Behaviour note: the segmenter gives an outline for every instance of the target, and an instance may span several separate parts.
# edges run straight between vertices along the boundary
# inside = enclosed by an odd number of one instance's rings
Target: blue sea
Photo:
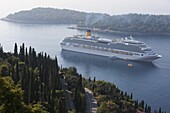
[[[61,25],[43,24],[45,25],[39,24],[23,24],[0,21],[0,42],[2,46],[3,44],[4,51],[13,52],[14,43],[20,45],[24,42],[27,47],[31,46],[35,48],[39,52],[46,52],[53,58],[57,56],[59,63],[63,67],[73,66],[77,67],[78,72],[82,74],[87,78],[91,77],[91,78],[95,77],[99,80],[105,80],[109,82],[113,83],[117,86],[122,90],[128,92],[128,94],[133,93],[134,99],[143,100],[148,104],[151,105],[152,109],[155,109],[160,107],[168,113],[170,113],[170,106],[169,108],[170,102],[170,36],[164,35],[135,35],[131,34],[127,35],[123,35],[111,33],[106,33],[94,32],[93,35],[112,39],[116,38],[120,38],[131,35],[136,39],[144,42],[148,45],[151,46],[154,51],[162,55],[163,57],[157,60],[152,63],[136,62],[129,61],[115,60],[115,61],[108,59],[110,58],[96,56],[70,52],[66,51],[61,51],[59,43],[66,37],[71,36],[75,34],[84,34],[84,31],[74,30],[66,28],[73,25]],[[133,64],[133,67],[126,66],[130,63]]]

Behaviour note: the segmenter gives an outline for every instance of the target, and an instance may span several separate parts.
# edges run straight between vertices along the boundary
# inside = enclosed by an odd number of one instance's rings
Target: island
[[[170,34],[170,15],[160,15],[140,14],[134,14],[136,13],[117,15],[113,15],[98,13],[93,13],[83,12],[72,10],[66,9],[46,8],[33,8],[35,9],[17,12],[13,14],[9,14],[8,16],[1,19],[1,20],[6,21],[12,22],[25,23],[30,24],[28,23],[35,24],[76,24],[76,27],[72,27],[72,28],[79,29],[85,29],[90,28],[91,30],[103,32],[125,33],[128,34]]]

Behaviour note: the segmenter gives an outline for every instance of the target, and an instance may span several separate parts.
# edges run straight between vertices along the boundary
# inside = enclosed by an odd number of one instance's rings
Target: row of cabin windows
[[[82,45],[80,44],[87,45],[99,46],[104,47],[109,47],[117,49],[121,48],[121,49],[129,51],[127,50],[131,51],[140,52],[142,52],[140,48],[136,46],[130,45],[126,45],[122,43],[112,44],[111,44],[107,42],[107,43],[109,44],[103,44],[106,43],[106,42],[102,43],[96,42],[98,43],[91,41],[83,41],[82,43],[82,40],[69,40],[69,43],[76,43]]]
[[[130,55],[133,56],[131,55],[143,56],[143,54],[135,53],[123,51],[121,51],[109,48],[105,48],[101,47],[93,46],[86,45],[74,43],[70,44],[72,43],[69,43],[70,46],[84,48],[88,48],[89,49],[102,51],[109,52],[122,54],[126,55]]]

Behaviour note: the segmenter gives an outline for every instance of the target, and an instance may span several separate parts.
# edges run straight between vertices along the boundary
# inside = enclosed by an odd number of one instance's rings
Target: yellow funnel
[[[86,32],[86,37],[89,38],[91,37],[91,30],[88,29]]]

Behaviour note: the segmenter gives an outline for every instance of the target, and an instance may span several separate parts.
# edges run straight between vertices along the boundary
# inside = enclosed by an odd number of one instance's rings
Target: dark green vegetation
[[[74,101],[75,111],[79,112],[80,113],[84,113],[85,109],[85,93],[84,86],[82,82],[82,75],[77,73],[77,69],[74,67],[71,67],[67,68],[63,68],[61,69],[61,73],[59,74],[63,75],[67,84],[67,89],[72,92],[71,95],[71,96]]]
[[[47,113],[45,112],[56,113],[67,113],[66,105],[65,102],[65,98],[63,90],[61,89],[61,85],[59,75],[59,70],[57,62],[57,59],[53,60],[45,53],[45,55],[42,54],[44,53],[40,53],[39,52],[37,56],[35,49],[30,47],[28,52],[27,48],[25,48],[24,43],[21,47],[20,45],[19,54],[18,51],[17,46],[15,43],[14,52],[15,53],[5,53],[3,52],[3,48],[1,46],[0,57],[0,108],[0,112],[3,113]]]
[[[53,113],[67,113],[71,110],[78,113],[83,113],[85,108],[85,101],[84,88],[82,84],[82,76],[77,73],[75,68],[68,68],[70,69],[65,68],[61,69],[58,67],[58,63],[57,58],[51,59],[49,55],[41,53],[37,54],[34,48],[29,47],[29,51],[23,43],[19,50],[17,44],[15,44],[14,49],[14,53],[7,53],[3,52],[3,47],[0,48],[0,113],[48,113],[46,112]],[[73,108],[69,106],[70,101],[73,101]],[[74,82],[75,86],[69,86]],[[71,98],[69,98],[70,93],[67,93],[71,91]],[[68,89],[67,87],[66,82],[68,83]]]
[[[75,67],[65,68],[59,68],[57,58],[51,60],[50,56],[45,53],[43,54],[42,52],[37,54],[34,48],[29,47],[29,51],[23,43],[19,50],[17,44],[15,44],[14,49],[14,53],[5,53],[0,45],[0,113],[67,113],[71,111],[77,113],[84,113],[86,107],[85,92],[84,88],[86,87],[90,88],[93,92],[98,102],[98,113],[134,113],[143,111],[147,113],[151,113],[151,107],[146,104],[142,101],[140,102],[133,100],[132,93],[130,96],[125,92],[120,91],[115,85],[104,81],[99,81],[88,79],[83,78],[82,75],[77,73],[77,69]],[[160,107],[159,111],[155,111],[154,113],[163,113]]]
[[[88,13],[71,10],[63,9],[63,10],[51,8],[35,8],[29,11],[23,11],[16,13],[8,15],[7,17],[2,19],[3,20],[14,22],[29,23],[45,23],[50,24],[78,24],[78,26],[84,27],[88,27],[92,29],[96,29],[100,31],[116,32],[133,33],[139,33],[160,34],[169,34],[170,32],[170,15],[150,15],[144,14],[146,15],[140,14],[132,14],[118,15],[114,15],[112,16],[107,14],[93,13]]]
[[[92,90],[97,100],[99,106],[97,110],[98,113],[151,113],[151,107],[146,104],[145,103],[143,100],[140,102],[137,101],[139,100],[134,100],[133,97],[132,92],[129,96],[127,93],[127,92],[120,91],[115,85],[105,81],[101,80],[96,81],[95,78],[92,81],[90,77],[89,80],[85,80],[84,83],[85,81],[86,87],[87,87]],[[154,113],[163,113],[165,112],[155,110]]]

